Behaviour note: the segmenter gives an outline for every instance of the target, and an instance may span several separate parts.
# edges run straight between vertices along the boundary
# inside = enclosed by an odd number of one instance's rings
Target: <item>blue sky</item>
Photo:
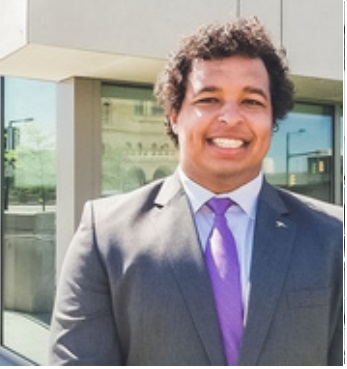
[[[10,120],[18,120],[28,118],[33,118],[35,123],[39,125],[41,129],[45,131],[49,134],[54,134],[56,127],[56,85],[55,83],[13,78],[5,78],[5,125],[7,125]]]
[[[267,156],[273,158],[275,161],[275,168],[276,172],[284,172],[286,163],[286,139],[287,133],[292,133],[290,136],[290,146],[289,150],[290,154],[305,153],[318,150],[325,151],[331,150],[332,146],[332,117],[327,115],[323,115],[304,113],[299,113],[293,112],[288,115],[287,119],[281,122],[280,121],[279,130],[273,134],[272,144]],[[299,169],[306,170],[305,167],[307,157],[304,156],[291,159],[291,167],[295,165],[301,167]],[[296,133],[300,130],[305,130],[301,133]]]

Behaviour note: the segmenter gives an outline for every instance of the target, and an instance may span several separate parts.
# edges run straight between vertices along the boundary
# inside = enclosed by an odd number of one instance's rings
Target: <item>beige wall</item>
[[[178,35],[191,31],[201,24],[207,21],[224,19],[236,14],[236,0],[219,0],[214,4],[204,0],[90,0],[30,0],[29,23],[30,38],[32,42],[41,44],[61,46],[102,52],[159,58],[165,57],[175,43]]]
[[[240,15],[247,17],[256,15],[260,20],[267,28],[271,34],[273,39],[278,45],[281,44],[281,6],[282,0],[240,0]]]
[[[343,2],[338,0],[219,0],[213,4],[205,0],[72,0],[1,0],[5,10],[0,12],[0,45],[6,45],[0,48],[0,74],[24,76],[58,81],[76,76],[103,78],[116,78],[120,75],[121,79],[133,80],[134,70],[143,70],[145,82],[153,80],[161,65],[158,61],[165,58],[181,36],[207,21],[227,19],[239,13],[246,16],[256,15],[264,22],[271,32],[276,43],[283,42],[287,49],[292,73],[297,76],[302,76],[338,80],[342,80],[342,68]]]
[[[28,12],[27,5],[27,0],[0,0],[0,60],[6,57],[15,51],[26,45],[28,41],[27,28],[27,16]]]
[[[283,0],[283,41],[288,50],[289,63],[294,74],[302,76],[318,77],[338,80],[342,80],[343,66],[343,2],[339,0]]]
[[[57,184],[56,231],[57,254],[56,258],[59,271],[62,259],[79,222],[81,213],[86,200],[100,196],[101,167],[100,169],[101,145],[101,137],[100,82],[87,79],[70,79],[59,84],[57,93],[58,97],[57,106]]]

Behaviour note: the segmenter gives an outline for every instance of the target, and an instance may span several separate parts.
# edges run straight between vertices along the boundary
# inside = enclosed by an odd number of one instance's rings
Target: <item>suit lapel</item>
[[[155,226],[162,236],[161,245],[171,266],[201,341],[211,365],[225,365],[225,361],[213,296],[209,279],[188,202],[180,183],[177,174],[166,180],[157,196],[156,201],[157,208],[154,209],[152,219]],[[296,230],[295,224],[286,218],[287,209],[275,189],[264,183],[259,199],[255,231],[251,273],[251,289],[246,328],[244,334],[239,361],[239,365],[256,365],[275,312],[290,261]]]
[[[265,339],[273,318],[289,264],[297,226],[285,217],[287,210],[276,190],[266,183],[264,183],[259,199],[255,230],[251,274],[251,289],[248,312],[247,322],[240,354],[239,365],[256,365]]]
[[[198,335],[201,341],[211,365],[225,365],[225,361],[213,296],[211,288],[208,274],[205,267],[204,260],[188,201],[181,186],[180,182],[176,174],[165,181],[156,199],[157,208],[154,210],[152,219],[156,227],[162,236],[161,241],[161,246],[163,249],[166,257],[170,262],[172,269],[189,311]]]

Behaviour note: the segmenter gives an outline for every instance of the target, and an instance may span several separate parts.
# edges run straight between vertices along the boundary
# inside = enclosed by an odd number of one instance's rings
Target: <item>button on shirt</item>
[[[182,184],[189,201],[193,213],[196,226],[201,247],[205,251],[207,240],[213,224],[213,214],[206,204],[212,197],[229,197],[235,204],[228,209],[225,215],[229,226],[235,239],[239,261],[241,276],[242,297],[244,306],[245,320],[247,316],[247,311],[250,288],[250,272],[256,211],[258,198],[263,180],[263,174],[261,173],[254,179],[243,186],[231,192],[217,195],[201,186],[187,177],[180,167],[178,172]]]

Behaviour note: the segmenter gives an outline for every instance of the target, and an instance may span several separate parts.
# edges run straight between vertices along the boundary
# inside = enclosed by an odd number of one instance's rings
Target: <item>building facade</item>
[[[72,0],[0,0],[1,8],[0,16],[1,136],[1,185],[3,192],[1,203],[1,331],[0,354],[4,362],[46,364],[49,323],[56,283],[65,251],[78,224],[84,203],[87,199],[128,191],[172,172],[177,164],[177,154],[163,127],[164,118],[152,95],[152,87],[170,51],[175,48],[181,36],[192,31],[205,22],[226,20],[238,16],[256,16],[265,24],[277,45],[286,47],[291,77],[295,85],[295,107],[274,134],[272,146],[264,162],[263,170],[269,182],[298,193],[340,205],[343,200],[342,170],[343,126],[342,112],[343,90],[343,2],[338,0],[218,0],[213,4],[204,0]]]

